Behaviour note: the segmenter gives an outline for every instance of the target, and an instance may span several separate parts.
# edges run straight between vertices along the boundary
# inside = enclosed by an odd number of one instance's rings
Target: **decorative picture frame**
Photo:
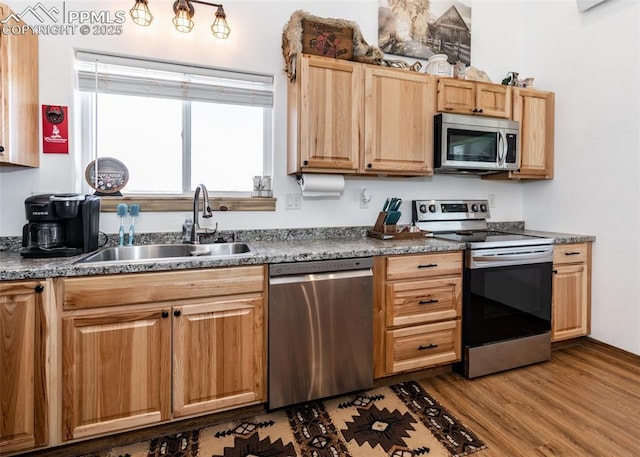
[[[459,61],[470,66],[471,46],[471,0],[379,0],[378,17],[378,46],[384,53],[405,56],[428,60],[432,55],[443,54],[447,55],[448,62],[454,64]]]

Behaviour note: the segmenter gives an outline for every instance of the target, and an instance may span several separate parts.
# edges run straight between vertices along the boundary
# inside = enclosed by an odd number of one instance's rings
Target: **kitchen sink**
[[[229,243],[201,244],[165,244],[122,246],[104,248],[76,262],[77,264],[100,263],[125,263],[151,261],[173,260],[182,258],[186,259],[198,256],[211,257],[231,257],[251,255],[255,255],[255,249],[247,243],[241,242],[231,242]]]

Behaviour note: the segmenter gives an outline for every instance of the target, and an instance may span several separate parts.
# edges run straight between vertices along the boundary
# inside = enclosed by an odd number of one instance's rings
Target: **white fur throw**
[[[282,45],[283,55],[285,62],[285,69],[291,81],[295,80],[296,68],[296,55],[302,52],[303,46],[302,39],[303,33],[302,20],[305,19],[311,21],[323,23],[342,28],[350,27],[353,31],[353,60],[361,62],[382,65],[384,56],[381,50],[376,47],[371,46],[365,41],[357,24],[351,21],[341,19],[325,18],[318,17],[301,10],[297,10],[292,15],[288,22],[284,26],[282,38]]]

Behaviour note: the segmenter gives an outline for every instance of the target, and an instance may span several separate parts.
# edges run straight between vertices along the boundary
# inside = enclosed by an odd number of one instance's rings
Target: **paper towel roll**
[[[300,182],[303,197],[340,197],[343,192],[345,184],[344,175],[321,174],[302,174],[301,183]]]

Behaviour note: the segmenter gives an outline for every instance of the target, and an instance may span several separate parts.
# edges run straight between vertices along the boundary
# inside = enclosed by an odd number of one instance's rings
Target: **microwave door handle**
[[[502,167],[504,165],[506,153],[505,149],[506,145],[506,136],[505,134],[501,129],[498,133],[499,137],[498,138],[498,165]]]

